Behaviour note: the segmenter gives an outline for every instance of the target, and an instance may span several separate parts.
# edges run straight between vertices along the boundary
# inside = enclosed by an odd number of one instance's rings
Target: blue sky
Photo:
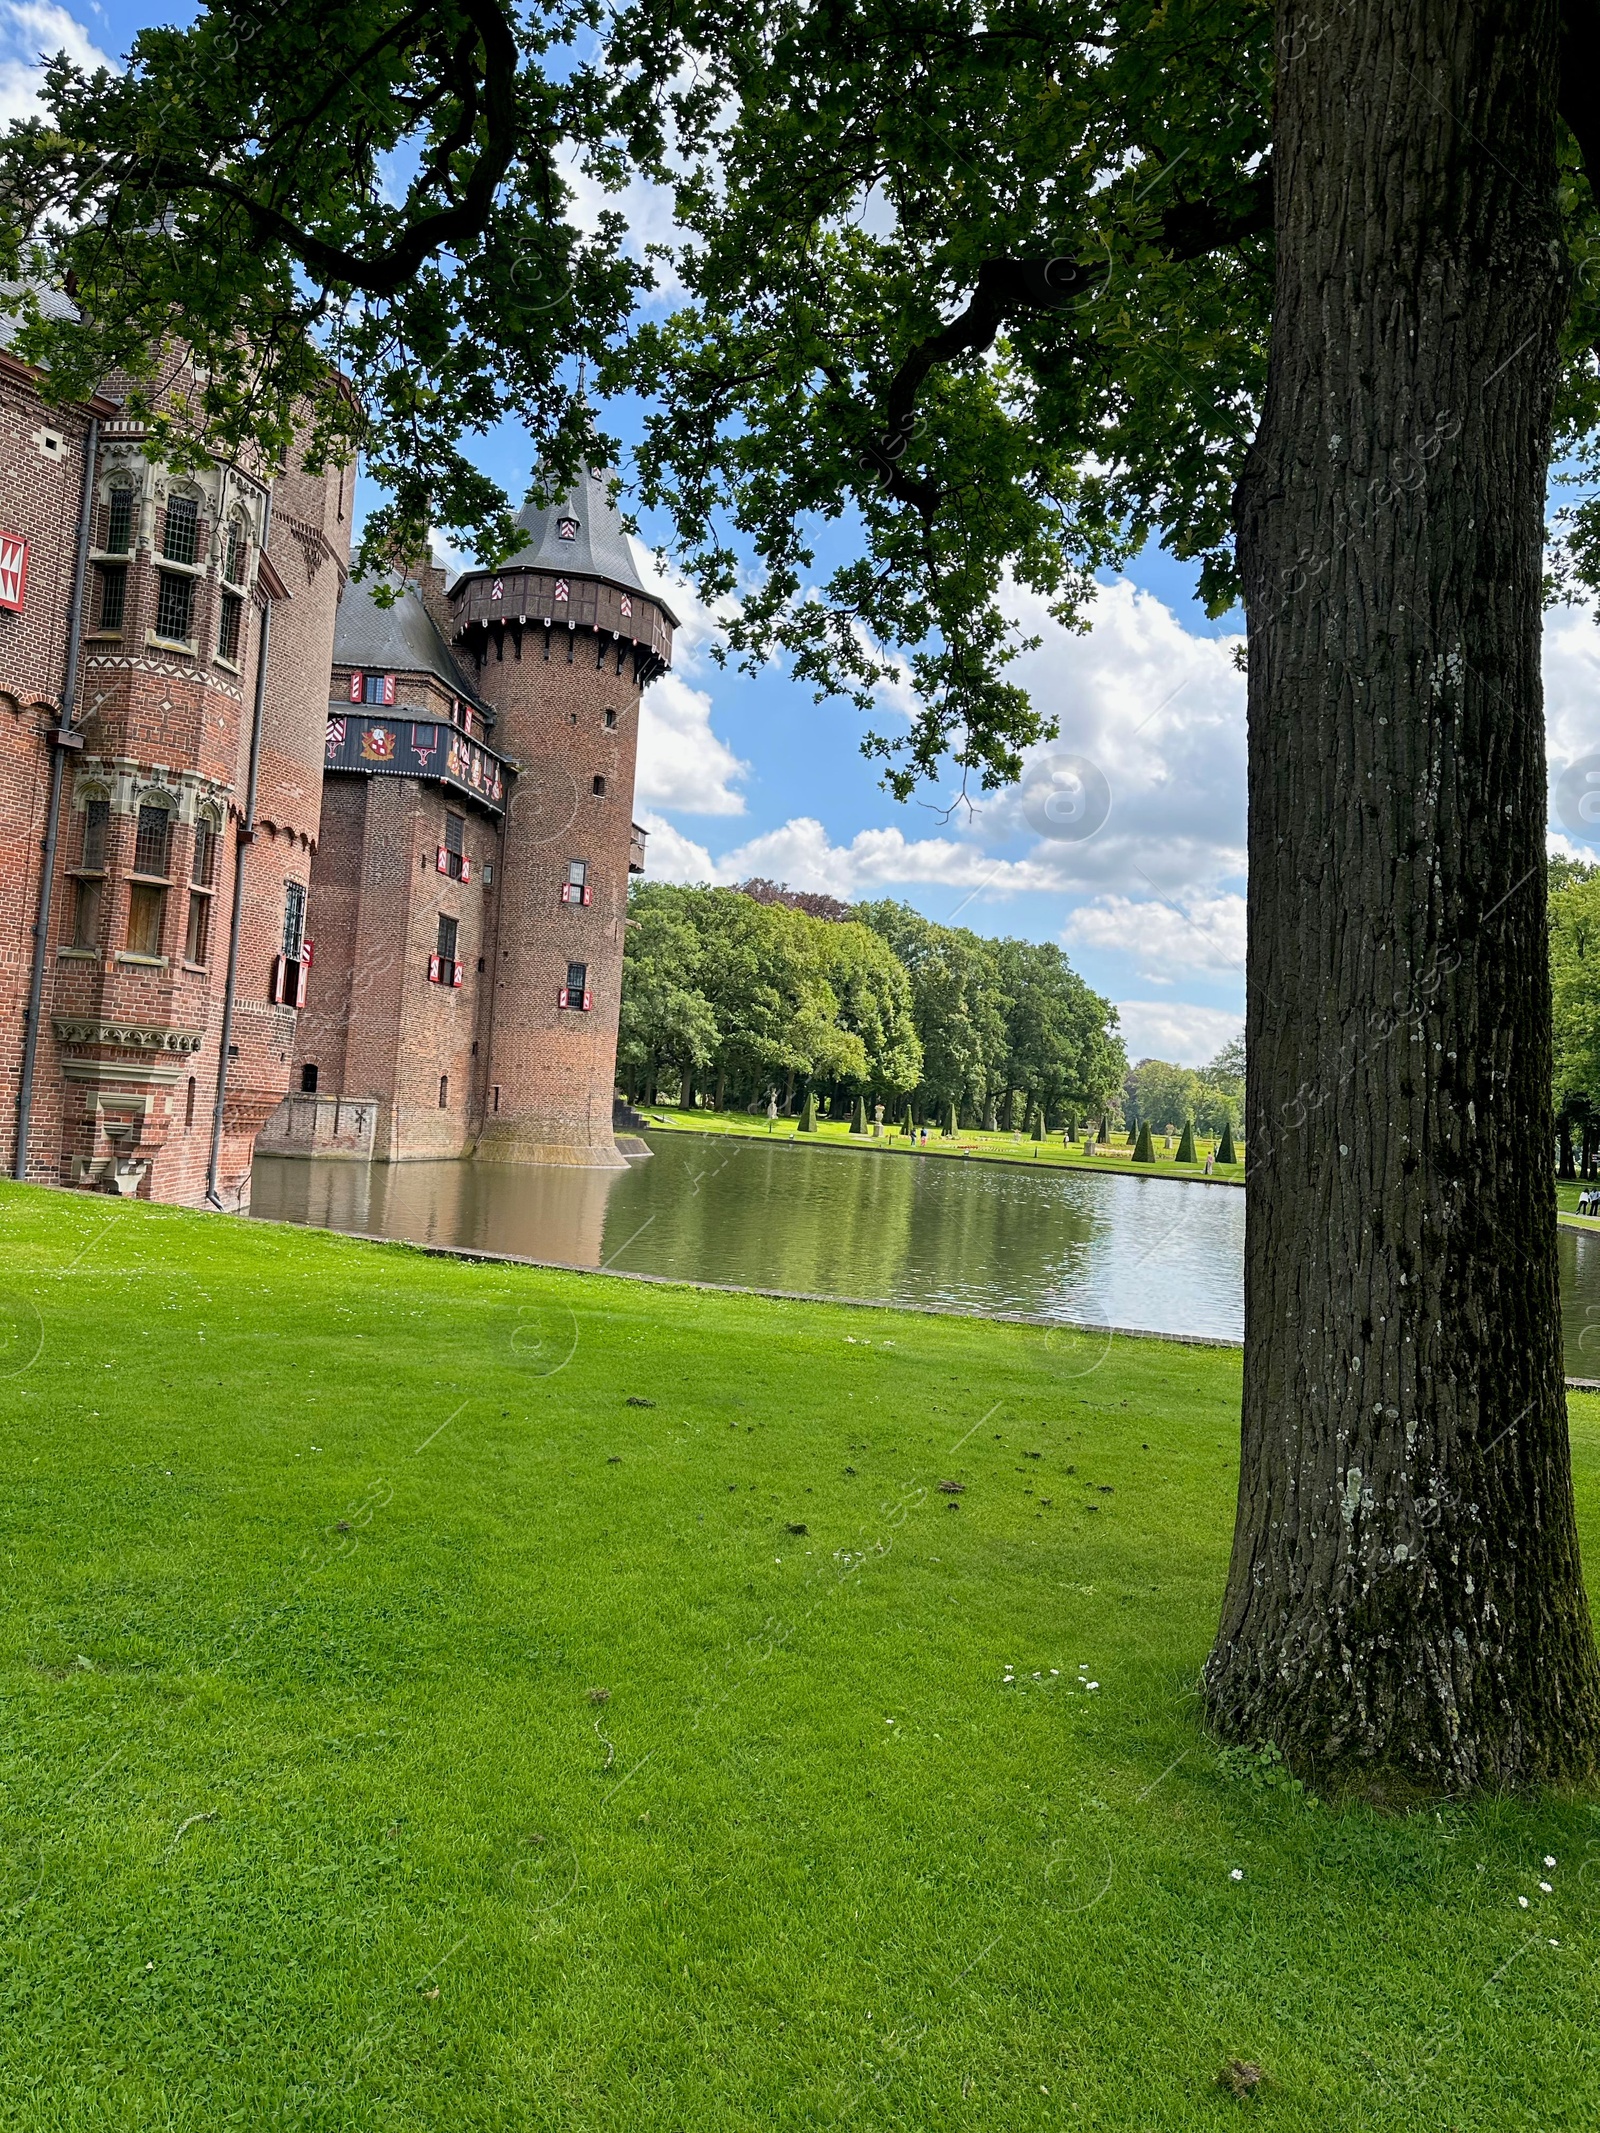
[[[650,872],[662,878],[732,880],[756,873],[844,896],[898,896],[936,919],[1061,943],[1090,984],[1117,1005],[1130,1052],[1202,1063],[1242,1024],[1244,972],[1244,682],[1233,661],[1240,620],[1209,621],[1194,599],[1190,572],[1153,549],[1122,579],[1104,583],[1087,634],[1066,633],[1020,596],[1011,609],[1042,645],[1014,670],[1060,723],[1060,739],[1030,756],[1021,789],[989,797],[969,812],[948,791],[902,806],[886,796],[859,750],[861,718],[850,704],[816,704],[778,668],[747,677],[712,661],[713,619],[686,586],[672,589],[684,621],[674,672],[650,689],[642,722],[636,812],[650,831]],[[42,0],[0,0],[0,121],[27,107],[38,53],[64,46],[82,60],[121,54],[142,22],[187,13],[90,0],[73,12]],[[1600,687],[1600,637],[1588,612],[1561,611],[1546,630],[1546,671],[1552,756],[1557,764],[1594,748]],[[1085,761],[1102,775],[1110,812],[1092,837],[1056,833],[1040,836],[1039,786],[1083,776]],[[532,459],[528,438],[511,430],[485,439],[481,459],[517,495]],[[639,188],[622,202],[640,239],[670,234],[664,201]],[[875,722],[890,731],[905,711],[890,692]],[[670,548],[670,526],[646,523],[645,536]],[[607,414],[607,426],[628,437],[627,411]]]

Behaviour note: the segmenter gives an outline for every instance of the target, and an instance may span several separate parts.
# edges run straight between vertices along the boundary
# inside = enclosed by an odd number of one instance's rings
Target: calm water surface
[[[251,1214],[369,1234],[753,1287],[1012,1312],[1170,1333],[1242,1337],[1243,1191],[1116,1175],[1083,1177],[953,1159],[832,1150],[784,1139],[769,1143],[676,1134],[652,1136],[653,1156],[618,1172],[571,1171],[462,1162],[382,1165],[260,1157],[254,1171]],[[1574,1376],[1600,1377],[1600,1234],[1560,1232],[1567,1369]]]

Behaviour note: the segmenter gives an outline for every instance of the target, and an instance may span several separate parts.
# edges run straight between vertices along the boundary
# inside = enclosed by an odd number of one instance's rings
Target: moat
[[[418,1242],[475,1248],[564,1263],[759,1288],[996,1312],[1233,1340],[1242,1337],[1243,1192],[1125,1176],[1040,1175],[1008,1166],[676,1134],[657,1134],[652,1158],[615,1173],[448,1162],[391,1165],[257,1158],[252,1215]],[[1562,1230],[1560,1244],[1567,1369],[1572,1376],[1600,1377],[1600,1236]]]

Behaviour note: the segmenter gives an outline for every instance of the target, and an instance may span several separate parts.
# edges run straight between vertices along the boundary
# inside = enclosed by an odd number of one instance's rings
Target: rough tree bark
[[[1235,1740],[1273,1739],[1300,1767],[1374,1766],[1452,1789],[1592,1774],[1600,1735],[1600,1680],[1576,1545],[1565,1418],[1549,1146],[1540,574],[1557,332],[1567,292],[1555,205],[1558,0],[1284,0],[1274,160],[1277,277],[1266,405],[1236,501],[1249,627],[1249,1160],[1242,1480],[1231,1571],[1205,1688],[1212,1723]]]

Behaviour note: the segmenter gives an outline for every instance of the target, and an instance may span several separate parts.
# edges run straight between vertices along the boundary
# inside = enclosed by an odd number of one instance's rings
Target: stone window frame
[[[200,642],[210,621],[198,591],[209,574],[206,512],[216,506],[198,481],[179,478],[159,486],[155,500],[160,516],[160,546],[156,545],[154,524],[151,530],[151,562],[157,582],[157,607],[153,625],[146,633],[146,644],[153,647],[180,651],[198,659]],[[163,577],[185,577],[192,581],[189,600],[188,633],[183,636],[169,635],[159,629],[161,584]],[[195,561],[189,561],[167,554],[167,513],[174,500],[193,502],[196,514]]]
[[[195,810],[192,830],[183,961],[189,969],[205,969],[209,964],[213,935],[223,823],[221,807],[208,801]],[[197,871],[203,856],[210,860],[204,877]],[[209,847],[201,840],[210,837]]]
[[[253,529],[249,514],[241,504],[236,504],[217,526],[218,574],[223,584],[241,595],[248,590],[250,582],[250,555],[253,538]],[[239,568],[235,573],[229,566],[235,559],[235,543]]]
[[[166,785],[146,784],[134,791],[132,811],[135,828],[135,842],[126,876],[128,892],[123,946],[117,951],[117,961],[147,967],[167,968],[171,960],[164,948],[170,921],[172,877],[172,836],[182,819],[179,794]],[[139,822],[145,809],[161,808],[168,816],[166,873],[156,874],[137,867]],[[155,949],[133,945],[134,914],[137,909],[153,910]]]
[[[146,486],[138,464],[114,463],[99,480],[96,493],[97,507],[104,512],[105,545],[94,544],[89,552],[93,569],[92,604],[84,635],[91,640],[121,643],[138,600],[134,567],[146,534]],[[115,497],[129,497],[127,546],[112,546],[111,514]],[[108,583],[120,580],[120,614],[115,624],[103,620]],[[97,511],[95,531],[101,530]]]
[[[72,799],[73,812],[81,818],[76,834],[77,861],[64,870],[73,890],[68,912],[67,937],[58,943],[58,954],[65,958],[98,962],[103,951],[110,888],[109,849],[113,797],[109,786],[97,776],[76,779]],[[99,821],[101,836],[97,853],[89,844],[90,806],[98,804],[106,811]],[[98,864],[84,864],[93,858]]]

